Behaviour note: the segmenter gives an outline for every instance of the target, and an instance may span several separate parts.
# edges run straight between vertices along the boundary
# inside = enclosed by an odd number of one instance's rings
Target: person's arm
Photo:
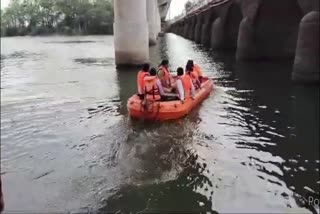
[[[157,74],[159,79],[162,80],[164,75],[163,71],[160,69],[159,71],[158,69],[158,74]]]
[[[142,94],[141,89],[140,83],[139,80],[139,74],[138,72],[137,79],[137,88],[138,94]]]
[[[199,78],[201,77],[199,76],[196,81],[197,81],[197,83],[199,87],[200,90],[201,88],[201,82]]]
[[[177,87],[180,100],[183,101],[184,101],[185,97],[183,85],[181,80],[179,78],[176,83],[177,83]]]
[[[138,85],[138,94],[143,94],[143,91],[140,85]]]
[[[162,96],[164,96],[164,90],[161,83],[160,79],[157,79],[156,83],[158,87],[159,90],[159,94]]]
[[[158,77],[160,80],[162,84],[162,85],[166,85],[167,84],[164,79],[164,72],[160,69],[158,72]]]
[[[191,86],[191,93],[193,100],[195,97],[195,90],[194,86],[192,82],[192,80],[190,80]]]
[[[171,71],[172,70],[168,68],[168,72],[170,79],[172,79],[173,75]]]

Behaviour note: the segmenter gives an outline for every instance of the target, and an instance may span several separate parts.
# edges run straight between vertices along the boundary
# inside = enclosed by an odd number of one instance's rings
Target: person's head
[[[177,70],[177,76],[182,76],[184,73],[182,66],[181,68],[180,66]]]
[[[150,76],[156,76],[157,74],[157,72],[155,68],[151,68],[149,72],[150,74]]]
[[[187,64],[185,71],[188,73],[192,71],[193,71],[193,66],[192,68],[191,64]]]
[[[194,60],[188,60],[186,67],[186,72],[188,72],[192,71],[194,66],[193,61]]]
[[[194,63],[193,60],[188,60],[191,62],[189,62],[191,67],[193,68],[194,67]]]
[[[142,69],[144,72],[148,72],[150,68],[150,65],[147,63],[143,65]]]
[[[186,66],[186,67],[190,67],[191,65],[191,60],[188,60]]]
[[[161,66],[168,67],[169,65],[169,60],[162,60],[161,65]]]

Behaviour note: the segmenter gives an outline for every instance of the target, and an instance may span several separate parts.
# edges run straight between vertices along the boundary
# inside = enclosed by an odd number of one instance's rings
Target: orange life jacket
[[[163,79],[166,83],[167,84],[169,85],[167,86],[171,86],[171,75],[169,70],[163,66],[161,66],[160,65],[159,70],[163,71]]]
[[[146,72],[142,70],[140,71],[139,72],[137,76],[137,82],[138,92],[139,94],[143,94],[144,84],[144,78],[147,76],[149,76],[149,72]]]
[[[144,88],[145,96],[147,100],[160,100],[161,98],[157,84],[157,79],[159,79],[155,76],[146,76],[144,79]]]
[[[190,76],[185,74],[186,75],[184,75],[180,77],[177,78],[181,79],[183,86],[185,95],[185,99],[189,98],[191,93],[192,85],[190,84],[192,84]]]

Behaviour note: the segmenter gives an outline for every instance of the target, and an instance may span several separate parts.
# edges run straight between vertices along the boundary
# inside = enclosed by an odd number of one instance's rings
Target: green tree
[[[23,5],[24,5],[25,13],[25,20],[28,26],[29,27],[27,27],[30,32],[35,28],[37,27],[37,26],[40,22],[40,8],[39,3],[38,1],[34,1],[24,0]]]
[[[62,33],[91,34],[108,34],[112,33],[113,17],[113,5],[111,0],[11,0],[9,6],[2,11],[1,12],[1,36],[7,36],[31,34],[31,35],[57,32]]]

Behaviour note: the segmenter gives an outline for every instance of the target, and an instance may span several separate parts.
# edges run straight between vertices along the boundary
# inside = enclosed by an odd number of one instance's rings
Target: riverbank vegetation
[[[1,10],[1,36],[15,36],[34,35],[57,34],[77,35],[98,34],[113,34],[113,5],[112,0],[11,0],[9,4],[5,9]]]

